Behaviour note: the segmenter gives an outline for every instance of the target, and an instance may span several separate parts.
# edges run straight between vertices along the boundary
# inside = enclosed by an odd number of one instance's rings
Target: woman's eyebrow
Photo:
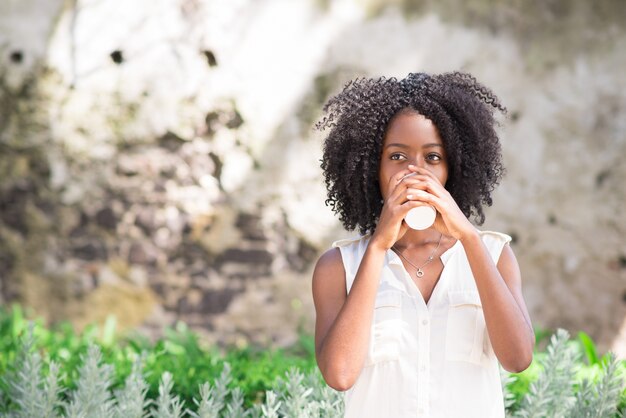
[[[402,143],[390,143],[385,146],[385,148],[393,147],[406,148],[410,148],[410,146]],[[436,147],[440,147],[443,148],[443,145],[438,143],[430,143],[422,146],[422,148]]]
[[[404,148],[409,148],[411,147],[405,144],[399,143],[390,143],[385,146],[385,148],[395,147]]]

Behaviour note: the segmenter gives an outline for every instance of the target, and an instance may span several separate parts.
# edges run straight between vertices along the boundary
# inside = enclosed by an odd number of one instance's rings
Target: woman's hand
[[[407,192],[410,186],[413,182],[409,181],[417,176],[404,177],[414,171],[406,169],[395,174],[390,178],[387,190],[390,190],[389,195],[384,202],[377,227],[372,237],[370,244],[384,250],[388,250],[405,234],[409,227],[404,221],[404,218],[410,209],[423,205],[420,201],[407,199]]]
[[[426,169],[418,167],[413,165],[409,165],[409,171],[417,174],[404,180],[407,184],[406,193],[406,198],[411,202],[422,202],[432,205],[437,211],[434,228],[445,235],[449,235],[461,241],[465,238],[470,236],[477,231],[460,209],[455,201],[433,173]]]

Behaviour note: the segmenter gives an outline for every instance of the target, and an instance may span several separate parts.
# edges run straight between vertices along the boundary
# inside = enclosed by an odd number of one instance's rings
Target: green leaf
[[[599,363],[599,359],[596,347],[593,341],[589,335],[582,331],[578,333],[578,338],[582,348],[586,359],[589,365],[594,365]]]
[[[114,343],[115,339],[116,319],[114,315],[108,315],[105,323],[102,335],[102,345],[109,347]]]

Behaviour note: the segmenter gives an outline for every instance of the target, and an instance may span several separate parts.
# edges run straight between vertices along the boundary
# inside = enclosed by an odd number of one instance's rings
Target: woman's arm
[[[313,274],[312,289],[316,315],[315,337],[316,359],[321,372],[328,385],[338,390],[347,390],[355,383],[365,362],[369,341],[375,301],[386,251],[401,237],[406,233],[408,226],[402,222],[408,211],[422,203],[409,201],[405,197],[408,185],[404,178],[411,171],[407,169],[397,173],[389,179],[389,190],[392,191],[384,204],[377,227],[362,258],[349,294],[346,295],[345,275],[340,250],[336,248],[329,250],[318,260]]]
[[[504,246],[496,267],[478,232],[475,233],[468,235],[461,240],[476,282],[482,305],[486,324],[492,346],[499,361],[507,371],[518,373],[526,369],[532,361],[535,338],[530,318],[522,295],[521,278],[520,270],[515,256],[509,245]]]
[[[525,370],[531,364],[535,339],[521,290],[521,277],[518,264],[510,247],[506,245],[496,266],[476,229],[465,216],[450,194],[429,170],[409,165],[410,169],[419,174],[408,180],[413,184],[407,191],[411,199],[434,205],[438,212],[435,224],[436,229],[461,241],[465,250],[479,292],[489,336],[495,353],[503,367],[508,371],[517,372]]]
[[[385,253],[384,249],[379,251],[370,244],[364,255],[349,294],[346,295],[345,275],[339,248],[334,248],[323,254],[316,265],[313,275],[312,284],[313,298],[316,311],[315,340],[317,364],[327,384],[337,390],[343,391],[352,387],[361,372],[367,353],[375,300]]]

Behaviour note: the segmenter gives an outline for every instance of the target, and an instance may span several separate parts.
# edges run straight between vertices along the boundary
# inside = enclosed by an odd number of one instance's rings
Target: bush
[[[511,374],[505,377],[505,391],[508,402],[507,415],[511,417],[529,418],[533,417],[555,417],[578,418],[605,417],[609,418],[622,417],[626,403],[626,361],[618,361],[613,354],[609,353],[600,359],[596,355],[587,366],[582,363],[581,359],[583,348],[589,355],[596,352],[591,339],[582,337],[583,344],[569,340],[569,332],[559,328],[552,337],[545,353],[536,353],[530,368],[519,374]]]
[[[3,377],[0,392],[0,417],[22,418],[31,417],[136,418],[153,417],[229,418],[284,417],[306,418],[315,417],[339,417],[343,415],[343,395],[325,384],[315,364],[311,338],[304,337],[297,346],[274,357],[255,349],[233,350],[223,355],[201,347],[196,336],[181,325],[153,345],[135,338],[119,344],[105,333],[98,339],[94,330],[78,335],[65,329],[50,332],[39,324],[24,322],[19,309],[0,319],[0,365]],[[570,340],[567,331],[559,329],[550,338],[546,349],[536,353],[530,367],[520,374],[509,374],[501,368],[507,415],[512,418],[553,417],[582,418],[623,417],[626,409],[626,361],[618,361],[610,352],[600,357],[591,339],[581,332],[576,340]],[[537,335],[551,336],[547,331]]]
[[[278,377],[284,375],[291,367],[308,373],[316,368],[313,336],[302,335],[298,343],[290,348],[270,350],[260,347],[231,348],[221,351],[217,348],[203,346],[199,338],[182,323],[177,324],[175,329],[167,329],[163,338],[153,343],[139,335],[120,338],[115,334],[115,320],[110,318],[102,329],[93,325],[88,327],[78,335],[69,324],[62,324],[54,329],[48,329],[39,319],[33,322],[33,348],[39,351],[44,363],[54,362],[64,373],[59,376],[59,385],[72,391],[77,388],[81,358],[86,355],[90,346],[95,344],[99,347],[103,362],[112,366],[111,387],[117,389],[123,387],[126,378],[131,374],[136,358],[144,353],[143,366],[146,371],[147,396],[150,400],[159,397],[159,385],[161,377],[165,372],[173,372],[172,381],[178,395],[184,403],[192,404],[200,384],[212,381],[219,377],[227,361],[231,367],[230,388],[239,387],[243,394],[244,407],[248,407],[263,400],[266,392],[272,387]],[[21,342],[19,336],[24,334],[28,323],[20,307],[15,305],[10,312],[0,310],[0,376],[5,373],[10,364],[14,364],[20,353]],[[0,390],[6,393],[7,387],[0,381]]]
[[[193,399],[194,408],[190,409],[179,395],[172,393],[173,381],[171,372],[164,372],[160,378],[157,399],[146,399],[148,384],[144,379],[142,368],[143,356],[139,356],[133,364],[133,368],[122,388],[112,391],[113,367],[102,362],[102,355],[97,345],[89,345],[86,355],[81,355],[76,388],[67,392],[66,397],[62,399],[57,365],[51,361],[47,376],[43,372],[41,356],[34,348],[32,326],[18,350],[16,361],[4,378],[8,393],[2,398],[5,402],[3,418],[30,418],[34,417],[49,418],[63,417],[70,418],[179,418],[185,416],[196,418],[235,418],[286,417],[303,418],[340,417],[344,414],[342,400],[339,393],[327,387],[315,371],[306,375],[292,367],[286,374],[286,379],[278,378],[272,390],[266,391],[265,401],[246,408],[243,403],[244,394],[240,387],[228,388],[231,382],[230,365],[227,361],[218,379],[211,385],[205,383],[199,387],[199,397]]]

